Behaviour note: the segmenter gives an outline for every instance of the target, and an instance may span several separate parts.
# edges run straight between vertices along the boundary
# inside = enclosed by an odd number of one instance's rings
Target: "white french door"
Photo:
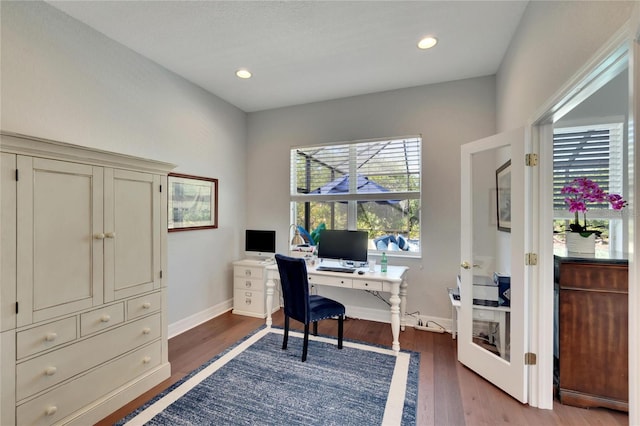
[[[523,403],[527,402],[527,373],[525,365],[525,346],[527,341],[526,314],[526,298],[528,283],[525,264],[525,235],[528,225],[524,220],[530,189],[525,187],[532,181],[524,175],[530,167],[525,167],[525,133],[522,128],[463,145],[461,152],[461,220],[460,300],[458,354],[459,361]],[[495,272],[511,278],[508,292],[504,286],[493,286]]]

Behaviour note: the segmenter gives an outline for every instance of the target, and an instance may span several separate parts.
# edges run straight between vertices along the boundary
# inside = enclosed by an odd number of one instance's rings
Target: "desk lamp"
[[[304,240],[301,236],[298,229],[297,225],[293,224],[289,227],[291,228],[292,226],[295,230],[295,231],[294,235],[291,241],[291,245],[296,246],[305,244]]]

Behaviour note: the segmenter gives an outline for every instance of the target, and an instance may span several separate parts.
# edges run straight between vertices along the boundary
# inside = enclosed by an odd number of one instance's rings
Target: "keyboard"
[[[355,268],[344,267],[324,266],[319,266],[315,269],[318,271],[336,272],[345,273],[351,273],[355,272]]]

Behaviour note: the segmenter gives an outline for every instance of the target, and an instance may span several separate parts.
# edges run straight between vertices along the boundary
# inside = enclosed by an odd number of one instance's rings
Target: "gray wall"
[[[529,120],[536,119],[535,114],[544,112],[539,110],[555,95],[620,28],[630,18],[634,1],[530,1],[497,75],[497,128],[500,132],[522,126]]]
[[[232,299],[230,262],[240,256],[239,245],[244,227],[244,209],[246,116],[243,112],[42,2],[1,2],[1,130],[14,132],[174,163],[179,172],[218,178],[220,183],[219,204],[219,229],[169,234],[168,321],[172,323]]]
[[[450,313],[446,288],[454,286],[459,267],[460,165],[460,145],[493,134],[495,130],[495,86],[493,76],[393,91],[248,114],[247,225],[253,227],[269,227],[278,229],[278,249],[286,253],[289,218],[289,151],[292,146],[373,138],[421,134],[423,138],[423,176],[422,180],[423,202],[421,218],[423,259],[390,258],[390,264],[401,264],[410,266],[408,312],[420,311],[424,315],[449,319]],[[385,305],[373,297],[360,292],[346,291],[341,296],[345,304],[355,304],[372,309],[385,309]]]

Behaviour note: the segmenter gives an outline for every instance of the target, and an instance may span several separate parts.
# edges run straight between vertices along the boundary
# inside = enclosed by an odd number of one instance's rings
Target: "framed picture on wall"
[[[511,232],[511,160],[509,160],[496,170],[497,208],[497,229],[506,232]]]
[[[168,178],[168,232],[204,229],[218,228],[217,214],[218,179],[209,178],[175,173],[169,173]]]

